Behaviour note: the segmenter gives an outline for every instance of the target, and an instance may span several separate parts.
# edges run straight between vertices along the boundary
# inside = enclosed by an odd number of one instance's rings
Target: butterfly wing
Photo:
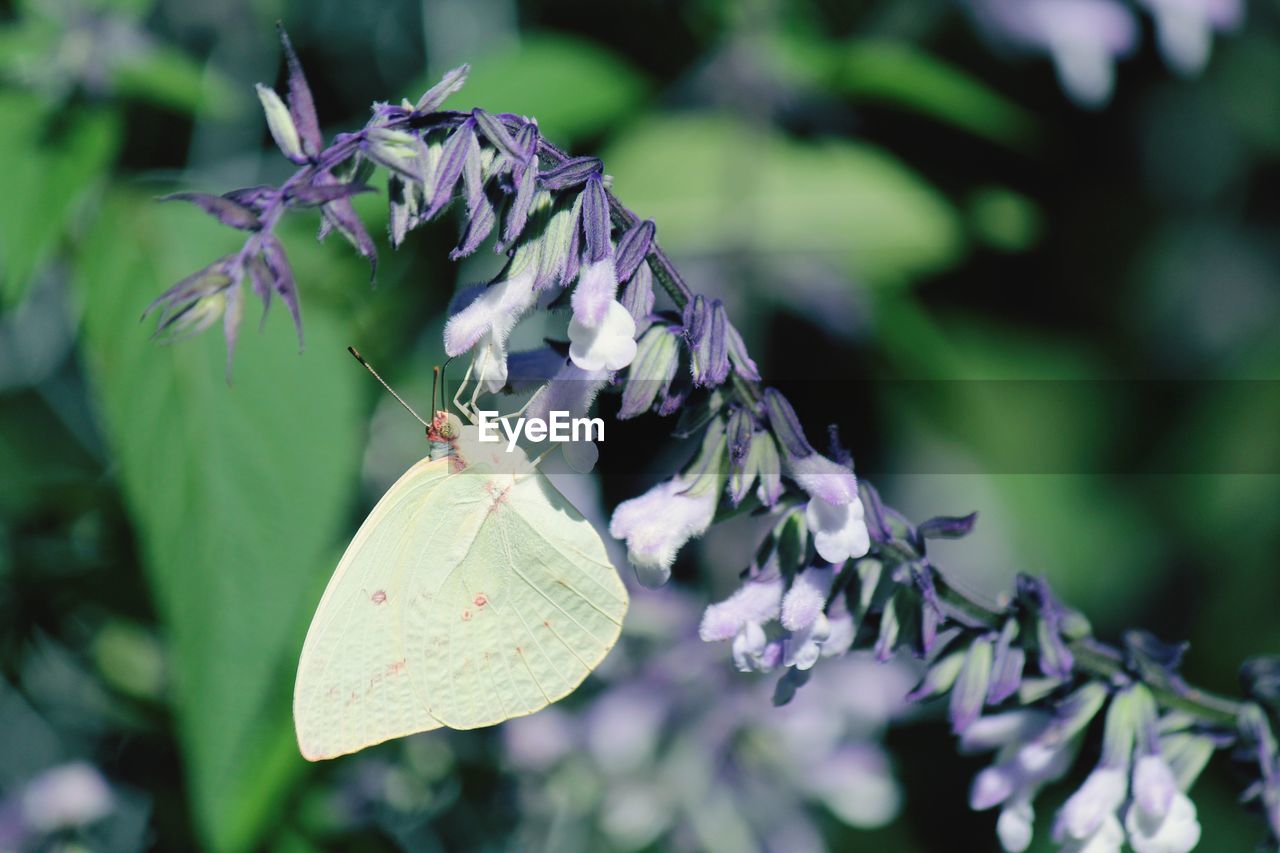
[[[478,728],[537,711],[569,694],[597,667],[617,640],[628,603],[627,594],[597,532],[540,472],[518,476],[482,473],[473,468],[448,480],[439,493],[479,522],[465,558],[452,571],[437,574],[431,587],[412,600],[405,628],[406,645],[422,648],[423,664],[414,668],[414,681],[423,684],[423,697],[433,716],[452,729]]]
[[[432,553],[440,554],[448,519],[434,496],[447,477],[449,461],[424,459],[408,470],[383,496],[352,540],[329,583],[314,616],[303,647],[294,691],[294,716],[300,751],[309,761],[338,756],[393,738],[442,726],[419,700],[410,675],[413,657],[404,647],[402,626],[411,579],[423,570]]]

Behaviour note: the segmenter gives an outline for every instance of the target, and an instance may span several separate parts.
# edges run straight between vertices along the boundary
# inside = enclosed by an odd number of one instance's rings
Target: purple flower
[[[1132,12],[1117,0],[972,0],[971,5],[976,18],[995,38],[1024,49],[1048,53],[1054,63],[1061,86],[1073,100],[1084,107],[1097,107],[1109,100],[1114,85],[1115,61],[1131,52],[1137,44],[1138,28]]]
[[[31,829],[43,834],[90,824],[106,816],[114,807],[114,799],[108,784],[96,768],[84,762],[74,762],[55,767],[45,771],[30,781],[21,794],[21,806],[24,823]]]
[[[484,384],[491,393],[500,390],[508,379],[507,340],[516,323],[535,303],[537,296],[533,286],[537,267],[537,244],[524,244],[517,250],[502,278],[472,293],[470,302],[451,316],[444,330],[445,352],[453,358],[475,348],[472,364],[473,380]]]
[[[783,584],[780,576],[767,579],[748,579],[726,600],[707,606],[699,628],[699,636],[703,641],[712,642],[727,640],[736,636],[749,624],[761,625],[778,617],[781,605]]]
[[[1149,10],[1155,22],[1157,38],[1161,52],[1167,63],[1175,72],[1187,76],[1196,75],[1203,70],[1208,61],[1214,32],[1235,30],[1245,17],[1243,0],[1140,0]]]

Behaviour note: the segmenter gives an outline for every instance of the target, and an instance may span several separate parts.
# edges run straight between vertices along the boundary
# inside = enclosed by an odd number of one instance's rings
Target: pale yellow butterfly
[[[439,728],[473,729],[538,711],[574,691],[616,643],[629,596],[593,527],[526,458],[520,465],[472,439],[458,418],[438,411],[428,429],[433,454],[410,468],[379,501],[346,550],[315,613],[302,650],[294,693],[294,715],[300,751],[308,761],[335,757],[398,737]]]

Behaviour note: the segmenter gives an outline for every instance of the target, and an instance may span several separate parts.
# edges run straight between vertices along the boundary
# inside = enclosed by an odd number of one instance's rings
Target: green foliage
[[[316,592],[331,568],[333,551],[345,536],[361,445],[359,393],[364,377],[347,362],[341,323],[320,306],[307,305],[309,351],[300,358],[283,312],[276,312],[262,334],[243,334],[232,386],[224,382],[222,342],[214,335],[159,348],[136,318],[155,293],[236,241],[215,224],[123,195],[108,201],[84,247],[95,262],[82,268],[77,284],[83,304],[85,354],[106,433],[171,652],[177,717],[197,824],[207,845],[220,851],[255,847],[290,781],[303,766],[292,740],[289,705],[293,668]]]
[[[465,88],[444,105],[453,108],[478,106],[492,113],[507,112],[536,117],[543,136],[555,140],[571,140],[608,130],[637,108],[647,96],[650,83],[627,62],[595,43],[562,34],[528,32],[509,47],[475,58]],[[414,91],[415,96],[436,81],[428,76]]]
[[[753,256],[788,255],[816,256],[871,284],[901,285],[955,261],[965,246],[956,212],[937,191],[902,163],[871,145],[843,140],[800,143],[763,128],[754,128],[725,116],[671,117],[652,117],[635,126],[605,154],[606,169],[615,177],[614,190],[638,215],[656,220],[663,244],[677,253],[699,255],[742,253]]]
[[[118,116],[106,110],[88,107],[69,113],[58,113],[33,94],[0,90],[0,161],[6,165],[0,171],[0,231],[0,302],[11,305],[22,299],[30,283],[72,225],[80,202],[97,189],[114,159],[121,138]]]

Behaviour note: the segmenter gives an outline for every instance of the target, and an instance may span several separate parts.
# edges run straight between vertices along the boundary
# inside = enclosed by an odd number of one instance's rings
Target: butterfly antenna
[[[425,427],[430,427],[430,424],[421,417],[377,372],[354,347],[350,346],[347,349],[354,358],[371,373],[396,400]]]
[[[438,365],[433,367],[433,379],[431,400],[433,412],[439,411],[437,404],[437,393],[442,375],[442,367]]]

